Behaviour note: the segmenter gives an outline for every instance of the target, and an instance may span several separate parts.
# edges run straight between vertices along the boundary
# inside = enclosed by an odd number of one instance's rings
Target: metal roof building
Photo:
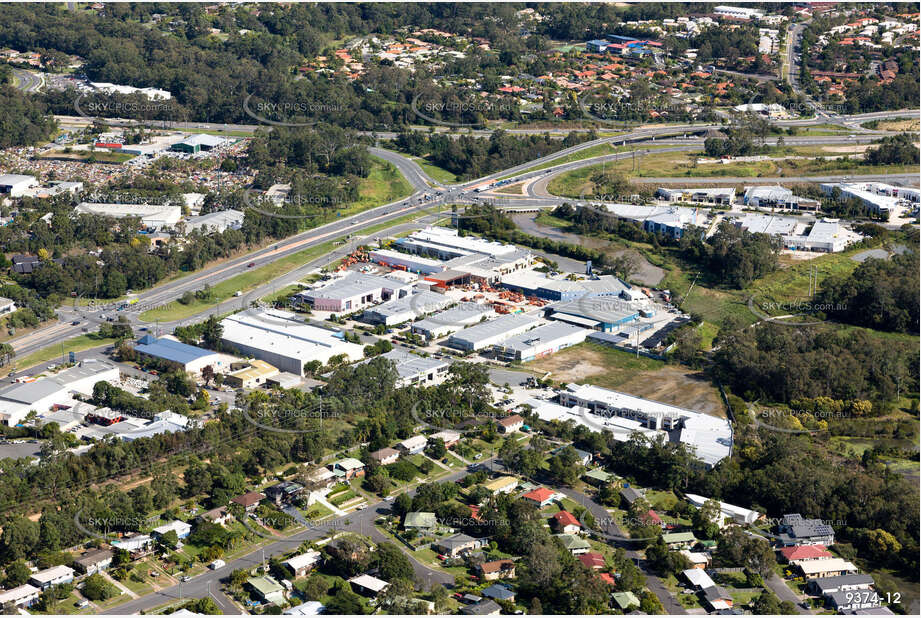
[[[450,363],[446,361],[432,357],[423,357],[409,352],[402,348],[396,348],[379,356],[393,363],[398,376],[397,386],[418,385],[426,385],[438,381],[447,375]],[[369,362],[373,359],[363,362]]]
[[[325,365],[332,356],[343,354],[350,360],[359,360],[364,358],[362,346],[344,341],[341,331],[327,329],[305,323],[293,313],[274,309],[268,310],[250,309],[227,317],[220,322],[223,328],[222,342],[238,350],[243,354],[265,361],[282,371],[302,376],[304,364],[315,360]]]
[[[462,302],[456,306],[413,323],[411,329],[413,333],[417,333],[429,339],[436,339],[475,323],[481,322],[483,318],[492,318],[495,314],[494,310],[488,305],[469,302]]]
[[[639,310],[628,302],[617,297],[607,296],[583,297],[573,301],[553,304],[546,308],[546,315],[549,319],[562,321],[581,326],[607,332],[612,331],[629,322],[637,320],[639,316]]]
[[[498,358],[505,361],[528,361],[540,357],[548,355],[565,348],[583,342],[591,330],[562,322],[552,322],[515,336],[495,346]]]
[[[447,344],[465,351],[476,351],[499,343],[542,324],[540,320],[530,315],[520,314],[507,315],[463,329],[450,337]]]
[[[452,298],[435,292],[421,291],[416,293],[398,298],[367,309],[362,313],[362,319],[371,323],[378,323],[390,326],[410,321],[422,316],[444,309],[455,302]]]
[[[351,313],[379,302],[402,297],[412,293],[412,284],[384,276],[353,272],[320,288],[301,291],[296,296],[312,305],[314,309],[319,310]]]
[[[213,365],[216,370],[221,366],[221,355],[215,352],[183,343],[175,339],[168,337],[157,338],[149,334],[139,339],[135,347],[135,351],[140,354],[176,365],[189,372],[200,372],[202,368],[208,365]]]

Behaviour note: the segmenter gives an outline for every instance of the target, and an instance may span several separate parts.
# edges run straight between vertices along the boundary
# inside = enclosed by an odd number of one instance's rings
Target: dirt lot
[[[587,383],[725,418],[725,411],[717,388],[698,372],[689,369],[667,365],[662,362],[642,357],[637,358],[625,352],[593,344],[585,343],[559,352],[549,357],[528,363],[524,367],[540,375],[549,371],[554,382],[564,383]]]

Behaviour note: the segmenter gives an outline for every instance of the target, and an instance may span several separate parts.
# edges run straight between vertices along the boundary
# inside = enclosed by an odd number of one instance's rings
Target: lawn
[[[392,164],[382,159],[372,156],[373,161],[369,176],[359,181],[359,200],[347,206],[341,210],[341,216],[346,216],[360,212],[367,209],[399,200],[412,194],[413,190],[410,184]]]
[[[426,159],[422,157],[416,157],[414,156],[409,158],[417,163],[427,175],[437,182],[443,184],[456,184],[462,180],[455,174],[430,162]]]
[[[563,164],[616,153],[620,150],[608,143],[603,143],[560,157],[554,159],[532,167],[518,173],[505,176],[498,180],[502,180],[527,173],[541,170]]]
[[[55,344],[39,350],[25,357],[15,359],[16,370],[21,370],[65,356],[69,352],[78,352],[97,347],[115,343],[117,339],[101,337],[94,333],[88,333],[64,341],[60,344]]]

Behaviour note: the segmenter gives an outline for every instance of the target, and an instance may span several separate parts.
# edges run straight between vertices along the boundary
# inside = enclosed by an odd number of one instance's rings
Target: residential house
[[[507,494],[512,492],[518,487],[518,481],[516,478],[508,476],[502,476],[482,485],[488,490],[491,491],[494,496],[500,493],[505,493]]]
[[[686,580],[690,583],[693,589],[700,590],[715,586],[715,584],[707,573],[702,569],[693,568],[682,571],[682,574]]]
[[[114,541],[111,543],[113,547],[128,551],[132,558],[137,558],[149,553],[153,543],[151,537],[147,535],[138,534],[134,534]]]
[[[581,524],[572,514],[565,510],[561,510],[553,515],[551,518],[553,525],[558,532],[566,534],[578,534],[581,530]]]
[[[514,602],[515,598],[515,594],[511,589],[504,585],[500,584],[493,584],[482,591],[482,596],[500,601],[505,601]]]
[[[415,454],[423,452],[428,442],[427,436],[417,435],[398,443],[396,446],[398,450],[406,454]]]
[[[595,468],[585,473],[582,478],[588,483],[594,486],[599,486],[604,485],[616,479],[616,476],[603,470],[602,468]]]
[[[853,613],[857,610],[873,609],[881,606],[881,597],[876,591],[870,590],[859,590],[857,591],[842,591],[829,594],[825,596],[826,605],[838,612],[840,614],[846,614]]]
[[[688,549],[694,545],[697,540],[692,532],[672,532],[662,534],[663,542],[667,545],[669,549]]]
[[[35,572],[30,577],[29,582],[43,591],[54,585],[59,585],[73,582],[75,570],[70,567],[63,565],[53,567]]]
[[[303,577],[309,573],[315,565],[319,563],[321,556],[320,552],[313,550],[308,550],[307,552],[289,558],[281,563],[289,568],[293,572],[295,578]]]
[[[179,539],[187,538],[190,534],[192,528],[190,524],[179,520],[173,520],[175,521],[157,527],[152,530],[152,536],[155,538],[159,538],[171,531],[174,531]]]
[[[560,540],[568,551],[574,556],[578,556],[589,552],[591,548],[590,544],[584,539],[579,536],[571,534],[558,534],[554,536]]]
[[[305,474],[303,479],[308,487],[312,489],[328,489],[332,487],[338,482],[335,474],[329,469],[325,467],[320,467]]]
[[[459,533],[443,539],[436,541],[432,546],[435,550],[449,557],[456,557],[470,551],[479,549],[485,545],[485,542],[481,539],[474,538],[465,534]]]
[[[832,527],[818,519],[807,519],[798,514],[785,514],[779,527],[779,539],[782,545],[787,546],[808,544],[829,546],[835,543],[834,531]]]
[[[375,461],[380,465],[387,465],[397,462],[400,456],[400,451],[390,447],[385,447],[369,454],[370,458]]]
[[[808,582],[806,588],[806,593],[818,596],[825,596],[833,593],[860,590],[870,590],[874,584],[873,578],[868,574],[850,574],[838,576],[813,579]]]
[[[483,581],[492,581],[502,579],[515,578],[516,567],[514,561],[507,559],[498,560],[486,562],[477,565],[477,568]]]
[[[281,613],[284,615],[291,615],[312,616],[321,615],[326,608],[323,604],[317,601],[308,601],[300,605],[287,608]]]
[[[265,490],[266,497],[270,500],[277,506],[290,503],[304,490],[304,487],[298,483],[288,481],[284,481],[270,487]]]
[[[544,487],[539,487],[530,491],[521,496],[524,500],[531,502],[539,508],[543,508],[551,504],[556,500],[561,498],[560,494]]]
[[[633,592],[629,591],[617,592],[612,594],[612,599],[621,611],[626,612],[629,608],[633,607],[637,609],[640,607],[640,601]]]
[[[74,560],[74,566],[81,572],[88,575],[107,569],[111,565],[113,557],[113,552],[108,549],[99,548],[88,551],[78,558]]]
[[[226,506],[221,506],[207,511],[199,515],[197,519],[200,521],[204,521],[223,526],[235,519]]]
[[[389,583],[367,574],[361,574],[348,580],[355,592],[371,598],[376,597],[386,589]]]
[[[859,571],[854,564],[840,558],[825,558],[825,559],[802,561],[797,566],[803,574],[806,579],[811,579],[831,577],[849,574],[855,574]]]
[[[796,565],[804,561],[826,559],[835,557],[827,549],[824,545],[794,545],[779,549],[779,553],[785,562],[792,565]]]
[[[495,601],[487,599],[474,604],[468,605],[460,610],[461,615],[499,615],[501,611],[501,606],[496,603]]]
[[[707,553],[690,551],[682,548],[679,553],[685,557],[695,569],[704,569],[708,567],[710,563],[710,557]]]
[[[28,608],[40,597],[40,589],[30,584],[25,584],[8,590],[0,591],[0,608],[9,604],[19,608]]]
[[[577,460],[581,465],[585,466],[589,466],[593,459],[593,455],[586,451],[579,449],[574,449],[577,456]]]
[[[627,509],[635,503],[639,498],[643,497],[643,494],[631,487],[625,487],[621,489],[620,494],[626,504]]]
[[[457,445],[461,436],[460,432],[449,430],[445,430],[433,434],[429,436],[430,440],[442,439],[446,448],[451,448]]]
[[[365,467],[362,462],[354,458],[345,458],[332,464],[333,473],[345,480],[349,480],[355,477],[361,477],[365,475]]]
[[[433,531],[437,526],[437,521],[435,513],[429,512],[410,512],[405,515],[404,522],[404,529],[410,530],[411,529],[429,532]]]
[[[231,502],[239,505],[243,507],[246,513],[253,513],[256,509],[258,505],[266,496],[260,492],[248,492],[248,493],[232,498]]]
[[[497,420],[498,429],[500,433],[509,434],[520,430],[524,424],[524,419],[519,415],[516,414]]]
[[[730,610],[733,606],[733,600],[731,595],[725,588],[713,585],[705,588],[700,592],[706,603],[711,609],[711,611]]]
[[[598,571],[606,569],[606,562],[604,557],[602,554],[595,552],[588,552],[578,556],[579,561],[587,568]]]
[[[251,589],[256,597],[263,603],[272,603],[277,605],[281,605],[285,603],[285,587],[272,577],[267,574],[262,576],[249,578],[246,582],[247,586]]]

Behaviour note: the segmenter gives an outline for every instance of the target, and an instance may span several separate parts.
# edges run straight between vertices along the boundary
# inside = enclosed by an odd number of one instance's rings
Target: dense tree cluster
[[[919,286],[918,255],[916,251],[910,250],[886,260],[868,258],[851,273],[832,275],[823,281],[816,303],[828,317],[848,323],[883,330],[917,334],[921,325],[919,321]]]
[[[869,165],[907,165],[918,164],[921,159],[918,148],[914,143],[915,137],[905,132],[897,135],[884,137],[878,142],[879,146],[867,151],[864,161]]]
[[[778,238],[764,234],[749,232],[728,222],[723,221],[719,226],[716,233],[704,240],[699,234],[685,233],[680,242],[682,254],[686,259],[703,265],[707,270],[708,276],[712,276],[718,283],[738,288],[745,288],[754,280],[773,272],[778,267],[781,244]]]
[[[10,85],[3,84],[0,79],[0,109],[4,110],[0,118],[0,148],[31,145],[49,140],[58,125],[53,117],[48,115],[47,108],[38,98],[33,95],[26,94]]]
[[[487,137],[474,137],[465,135],[458,137],[440,134],[427,134],[419,132],[403,132],[395,139],[395,146],[400,150],[416,156],[425,157],[428,161],[453,173],[462,179],[476,178],[548,155],[560,150],[598,138],[594,133],[569,132],[563,140],[554,138],[550,134],[518,136],[500,130]]]
[[[786,402],[799,398],[825,396],[844,400],[867,399],[880,406],[895,399],[900,380],[902,392],[915,391],[918,386],[917,347],[907,343],[875,337],[864,331],[832,331],[826,328],[810,327],[795,327],[765,322],[754,328],[746,328],[719,334],[718,348],[713,356],[716,376],[747,400],[762,400]]]

